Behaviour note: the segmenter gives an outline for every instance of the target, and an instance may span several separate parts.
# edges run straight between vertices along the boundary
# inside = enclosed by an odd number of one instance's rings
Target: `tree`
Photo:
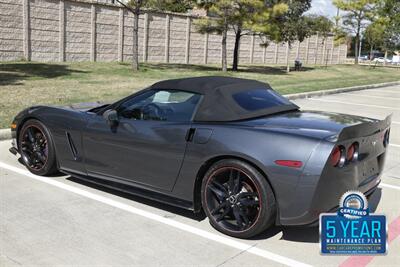
[[[384,27],[382,44],[382,48],[385,52],[385,60],[387,56],[388,51],[393,52],[400,49],[400,1],[396,0],[382,0],[378,2],[378,16],[377,23],[379,23]]]
[[[254,12],[258,9],[263,8],[263,2],[257,0],[253,1],[239,0],[234,3],[232,12],[230,15],[231,26],[235,34],[235,38],[233,56],[232,70],[237,72],[239,61],[239,49],[241,37],[251,32],[245,28],[246,23],[251,19]]]
[[[377,2],[377,0],[334,0],[334,5],[346,12],[345,13],[342,18],[344,27],[347,31],[355,34],[355,64],[358,64],[358,56],[360,37],[363,30],[369,22],[373,19],[375,10],[375,5]]]
[[[162,11],[167,11],[179,13],[185,13],[189,10],[193,8],[196,3],[196,0],[147,0],[145,4],[144,3],[144,7],[155,10]]]
[[[324,16],[320,15],[310,15],[312,16],[308,16],[308,19],[311,21],[308,23],[311,27],[311,31],[314,35],[314,33],[318,33],[323,39],[323,44],[332,32],[334,28],[334,25],[332,21],[328,18]]]
[[[312,33],[312,27],[310,19],[303,14],[311,7],[311,0],[283,0],[279,2],[287,5],[287,11],[270,19],[271,24],[259,27],[260,34],[264,36],[269,40],[277,42],[286,42],[288,45],[289,50],[293,42],[297,40],[301,42]],[[290,73],[289,57],[288,55],[286,65],[286,71]],[[270,7],[277,1],[268,1],[266,5]]]
[[[232,6],[230,0],[220,0],[212,3],[207,6],[208,11],[213,13],[213,17],[211,18],[209,17],[201,19],[196,22],[196,26],[197,26],[200,33],[216,33],[222,35],[221,50],[222,48],[222,57],[221,61],[222,67],[222,71],[225,72],[227,71],[227,48],[226,46],[227,34],[229,26],[229,16]]]
[[[233,55],[232,70],[234,71],[238,71],[239,57],[239,50],[241,37],[245,35],[252,34],[251,27],[248,26],[251,25],[254,18],[254,14],[259,10],[263,10],[265,6],[262,0],[237,0],[233,2],[233,9],[230,15],[231,27],[235,34],[235,38]]]
[[[139,69],[138,48],[138,35],[139,21],[139,17],[141,10],[142,6],[148,1],[146,0],[129,0],[127,4],[120,0],[116,0],[117,2],[123,6],[129,11],[134,14],[133,35],[133,44],[132,42],[133,47],[132,52],[133,50],[132,63],[132,70],[134,71],[138,71]]]
[[[256,34],[262,39],[261,46],[268,46],[271,41],[277,40],[280,33],[279,30],[279,18],[285,14],[288,10],[288,5],[280,1],[271,1],[269,2],[265,1],[264,6],[260,8],[252,15],[251,19],[246,21],[245,28],[250,29],[253,34]]]
[[[381,48],[384,42],[384,38],[385,26],[384,24],[379,22],[380,21],[376,21],[367,26],[364,35],[365,40],[369,46],[370,48],[370,58],[372,61],[373,51],[374,49]]]
[[[336,46],[344,44],[348,42],[349,38],[349,37],[345,30],[341,27],[340,22],[341,18],[339,14],[340,9],[338,7],[336,16],[334,16],[334,25],[332,31],[334,35],[334,42]]]
[[[252,33],[249,25],[251,25],[254,14],[265,7],[264,0],[205,0],[197,2],[199,6],[208,10],[209,18],[201,19],[198,24],[200,32],[215,32],[224,35],[224,29],[233,30],[235,34],[235,39],[233,57],[232,70],[237,71],[239,62],[239,52],[240,40],[243,35],[251,34]]]
[[[309,22],[311,33],[312,34],[317,34],[322,37],[323,51],[322,59],[323,63],[327,65],[328,62],[326,54],[326,41],[327,39],[332,33],[334,26],[333,22],[328,18],[324,16],[320,15],[311,15],[306,18],[310,21]]]
[[[143,7],[155,9],[160,10],[166,10],[174,12],[186,12],[190,8],[191,8],[195,0],[130,0],[125,4],[126,1],[120,0],[115,0],[129,11],[134,14],[133,31],[132,54],[132,71],[139,71],[138,44],[138,36],[139,20],[139,16]]]
[[[133,47],[132,52],[133,50],[132,65],[132,70],[134,71],[138,71],[139,69],[138,47],[138,35],[139,21],[139,17],[141,10],[141,9],[146,1],[147,0],[130,0],[127,6],[130,11],[134,14],[133,33],[133,44],[132,42]]]

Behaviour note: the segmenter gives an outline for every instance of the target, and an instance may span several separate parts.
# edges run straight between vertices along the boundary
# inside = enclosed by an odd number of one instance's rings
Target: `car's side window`
[[[197,105],[201,97],[199,94],[184,91],[174,90],[151,90],[129,99],[120,105],[117,110],[119,116],[130,119],[139,120],[146,120],[169,121],[181,122],[190,121]]]

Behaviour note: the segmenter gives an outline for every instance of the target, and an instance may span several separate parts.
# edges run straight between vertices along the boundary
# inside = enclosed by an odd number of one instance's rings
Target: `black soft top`
[[[263,116],[285,111],[297,110],[298,106],[288,100],[273,90],[268,84],[253,80],[229,77],[217,76],[207,76],[203,77],[198,77],[168,80],[157,82],[147,89],[157,89],[180,90],[191,92],[203,95],[203,98],[194,117],[194,121],[200,122],[203,121],[208,122],[233,121],[246,119]],[[271,99],[274,96],[283,99],[281,104],[267,108],[252,110],[243,108],[234,98],[235,94],[255,90],[263,90],[263,89],[272,91]]]

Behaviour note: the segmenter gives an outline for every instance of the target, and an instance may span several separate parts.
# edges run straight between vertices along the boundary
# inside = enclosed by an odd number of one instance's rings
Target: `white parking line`
[[[398,144],[388,144],[391,146],[396,147],[400,147],[400,145]]]
[[[391,107],[376,105],[363,104],[347,102],[338,101],[334,100],[330,100],[313,98],[308,98],[309,100],[325,102],[337,103],[344,104],[352,105],[363,106],[372,107],[388,109],[395,110],[400,110],[400,108]]]
[[[384,183],[380,183],[380,186],[394,189],[399,190],[400,190],[400,186],[396,186]]]
[[[393,124],[400,124],[400,122],[394,121],[390,122]]]
[[[289,266],[296,266],[309,267],[310,265],[270,252],[269,251],[257,248],[252,245],[237,241],[233,239],[205,231],[189,225],[146,211],[134,207],[97,194],[92,193],[76,187],[48,178],[35,175],[26,170],[1,162],[0,163],[0,167],[48,184],[85,197],[122,210],[135,214],[160,223],[168,225],[181,230],[225,245],[231,247],[256,255],[275,262]]]
[[[374,98],[385,99],[394,100],[399,99],[400,101],[400,98],[392,97],[386,97],[371,95],[366,95],[351,93],[340,93],[340,95],[348,95],[362,97]]]

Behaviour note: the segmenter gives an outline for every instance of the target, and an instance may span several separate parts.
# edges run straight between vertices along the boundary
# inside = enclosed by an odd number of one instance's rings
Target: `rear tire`
[[[23,124],[19,132],[18,143],[18,148],[23,162],[29,171],[36,175],[46,176],[54,174],[58,172],[55,149],[50,132],[44,124],[38,120],[34,119],[30,119]]]
[[[276,201],[272,189],[264,176],[256,169],[248,163],[234,159],[226,159],[217,162],[211,166],[205,175],[202,184],[201,195],[203,208],[212,226],[217,230],[228,235],[239,238],[249,238],[261,233],[274,223],[276,216]]]

